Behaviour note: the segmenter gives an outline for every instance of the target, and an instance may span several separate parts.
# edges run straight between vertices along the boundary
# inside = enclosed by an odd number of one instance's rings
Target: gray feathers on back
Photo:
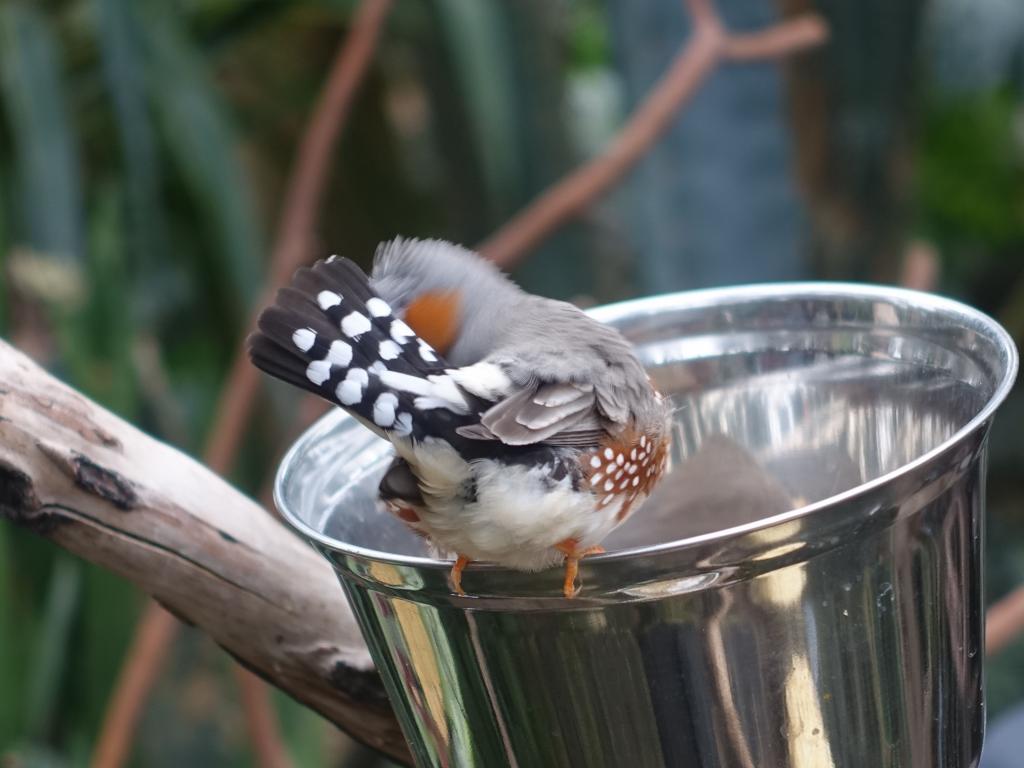
[[[573,305],[525,293],[492,264],[470,250],[443,241],[397,239],[378,247],[370,285],[400,314],[417,295],[453,292],[459,299],[459,334],[452,348],[444,354],[451,365],[461,367],[484,361],[498,365],[513,384],[511,391],[483,415],[480,424],[460,430],[465,436],[480,439],[497,439],[510,444],[529,444],[543,441],[567,445],[592,444],[602,433],[615,433],[631,422],[664,422],[660,405],[655,405],[648,377],[621,333],[594,320]]]

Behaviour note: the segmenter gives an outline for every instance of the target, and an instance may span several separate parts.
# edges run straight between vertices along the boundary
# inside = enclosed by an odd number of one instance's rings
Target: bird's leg
[[[577,539],[570,538],[556,544],[556,548],[565,554],[565,577],[563,585],[563,594],[568,599],[574,598],[579,592],[582,587],[576,587],[575,583],[578,573],[579,560],[588,555],[605,553],[604,548],[599,545],[580,550]]]
[[[471,562],[470,558],[463,555],[459,555],[450,572],[450,579],[455,592],[460,595],[466,595],[461,585],[462,573],[466,566]]]

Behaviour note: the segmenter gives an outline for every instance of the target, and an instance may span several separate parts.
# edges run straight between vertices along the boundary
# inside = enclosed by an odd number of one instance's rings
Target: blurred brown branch
[[[986,652],[990,657],[1000,652],[1020,635],[1024,630],[1024,585],[1006,595],[988,608],[986,619]]]
[[[335,59],[321,95],[301,142],[285,195],[265,289],[259,307],[272,300],[273,294],[309,256],[320,203],[331,165],[331,155],[352,102],[367,69],[392,6],[392,0],[362,0]],[[140,714],[175,634],[178,622],[158,606],[151,603],[144,613],[118,679],[100,734],[93,760],[95,768],[117,768],[127,759]],[[240,344],[222,389],[204,455],[207,466],[218,474],[227,475],[231,470],[257,394],[258,378],[256,369],[249,364],[244,346]],[[241,671],[239,679],[243,705],[261,768],[283,768],[288,762],[264,685]]]
[[[734,61],[745,61],[777,58],[824,43],[828,36],[828,28],[824,20],[819,16],[810,14],[782,22],[766,30],[754,33],[730,35],[724,42],[723,56]]]
[[[761,32],[734,35],[725,30],[711,0],[685,0],[693,20],[693,32],[667,72],[630,116],[621,130],[599,156],[569,174],[541,194],[479,246],[479,251],[503,267],[514,265],[543,240],[587,207],[622,177],[653,145],[713,70],[723,61],[734,60],[746,61],[775,58],[822,44],[828,37],[827,25],[820,16],[809,14],[785,21]]]

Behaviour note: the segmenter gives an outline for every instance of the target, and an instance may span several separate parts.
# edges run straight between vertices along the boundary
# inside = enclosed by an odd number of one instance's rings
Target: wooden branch
[[[265,511],[191,458],[147,436],[56,380],[8,344],[0,341],[0,516],[27,528],[65,548],[136,583],[182,620],[197,625],[244,665],[372,747],[406,763],[408,751],[345,598],[328,563]]]
[[[666,130],[681,108],[690,100],[712,71],[723,61],[747,61],[776,58],[822,44],[829,36],[825,20],[816,14],[806,14],[755,33],[731,34],[725,30],[711,0],[685,0],[693,22],[693,33],[666,73],[632,114],[604,151],[588,163],[573,171],[546,190],[477,247],[481,253],[506,268],[518,263],[527,253],[564,224],[587,208],[630,170]]]

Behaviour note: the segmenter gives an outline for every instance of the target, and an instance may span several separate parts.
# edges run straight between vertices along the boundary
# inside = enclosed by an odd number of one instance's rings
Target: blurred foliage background
[[[200,452],[220,385],[261,287],[284,187],[297,142],[355,6],[351,0],[3,0],[0,4],[0,333],[61,377],[130,421],[191,453]],[[783,67],[763,63],[728,67],[715,74],[670,132],[626,182],[533,253],[516,275],[530,289],[587,303],[698,286],[802,277],[896,282],[909,256],[938,267],[938,291],[966,300],[1002,319],[1020,343],[1024,333],[1024,6],[1012,0],[817,0],[719,0],[722,13],[734,28],[758,27],[786,12],[815,7],[829,19],[834,36],[828,48]],[[677,50],[688,28],[678,0],[407,0],[397,3],[336,152],[315,238],[321,255],[337,251],[367,264],[375,243],[399,233],[477,242],[565,171],[597,153]],[[143,598],[133,587],[5,523],[0,526],[0,765],[85,765]],[[135,766],[248,765],[252,760],[226,656],[198,634],[187,630],[143,718],[133,757]],[[1024,580],[1024,445],[1016,437],[1024,406],[1019,393],[1007,405],[992,440],[987,591],[993,599]],[[256,495],[296,428],[294,397],[272,387],[231,480]],[[297,765],[374,765],[376,760],[312,714],[274,694],[288,748]],[[990,720],[1024,700],[1024,641],[989,663]]]

